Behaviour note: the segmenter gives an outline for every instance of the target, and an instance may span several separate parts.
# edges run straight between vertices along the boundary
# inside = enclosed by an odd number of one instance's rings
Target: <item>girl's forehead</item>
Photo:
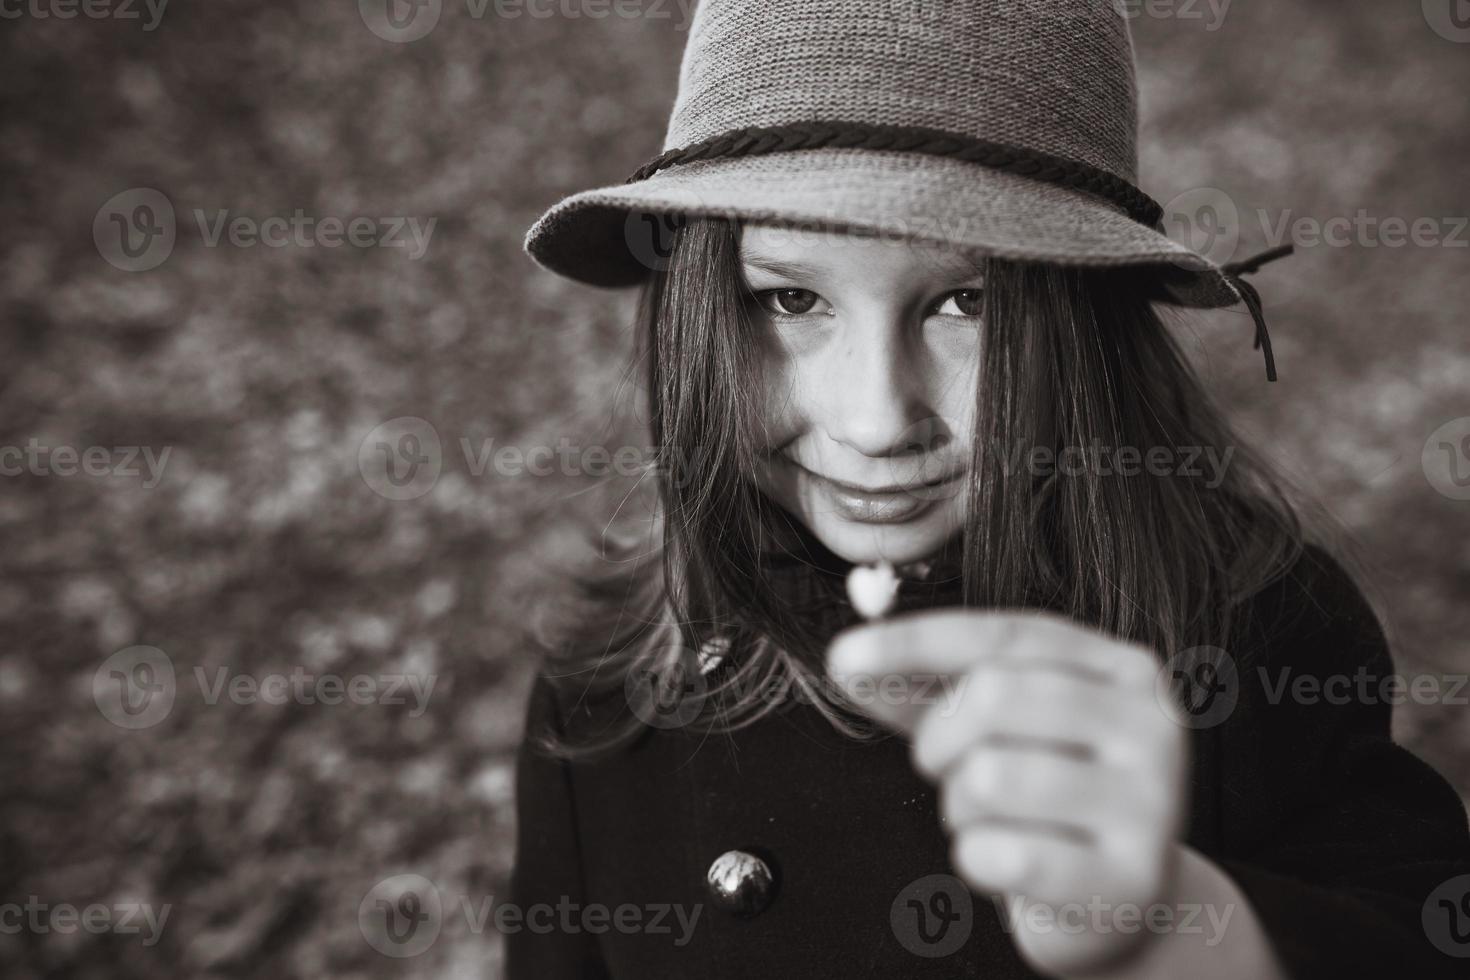
[[[760,223],[746,223],[741,226],[737,236],[741,261],[749,265],[766,267],[774,271],[814,272],[856,267],[920,267],[936,273],[971,274],[981,270],[984,258],[947,243],[822,227],[797,227]]]

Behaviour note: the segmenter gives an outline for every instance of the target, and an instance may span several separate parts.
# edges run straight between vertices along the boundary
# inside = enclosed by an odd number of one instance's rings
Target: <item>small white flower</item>
[[[867,619],[876,619],[886,614],[893,605],[900,581],[893,566],[886,561],[873,565],[855,565],[850,571],[846,582],[848,595],[854,608]]]

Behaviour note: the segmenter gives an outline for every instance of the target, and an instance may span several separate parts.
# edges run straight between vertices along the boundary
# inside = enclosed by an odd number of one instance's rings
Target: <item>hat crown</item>
[[[1135,184],[1137,172],[1137,98],[1133,47],[1126,15],[1117,0],[761,0],[699,0],[681,63],[678,94],[669,121],[663,150],[687,146],[732,130],[823,120],[930,128],[1078,160]]]

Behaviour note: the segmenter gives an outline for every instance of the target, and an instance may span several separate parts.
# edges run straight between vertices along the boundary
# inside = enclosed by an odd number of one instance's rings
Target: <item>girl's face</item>
[[[762,491],[798,517],[827,548],[850,561],[914,561],[931,556],[962,527],[982,327],[984,278],[979,266],[947,247],[747,224],[740,232],[740,261],[753,321],[764,340],[762,380],[766,447],[757,478]]]

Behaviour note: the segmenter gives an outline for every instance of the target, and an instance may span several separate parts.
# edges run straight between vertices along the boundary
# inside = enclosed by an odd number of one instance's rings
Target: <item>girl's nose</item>
[[[822,424],[830,438],[866,456],[877,458],[912,452],[913,425],[932,414],[926,403],[921,368],[909,358],[899,330],[887,324],[851,325],[834,351],[834,358],[822,366],[818,384],[824,391],[825,418]]]

